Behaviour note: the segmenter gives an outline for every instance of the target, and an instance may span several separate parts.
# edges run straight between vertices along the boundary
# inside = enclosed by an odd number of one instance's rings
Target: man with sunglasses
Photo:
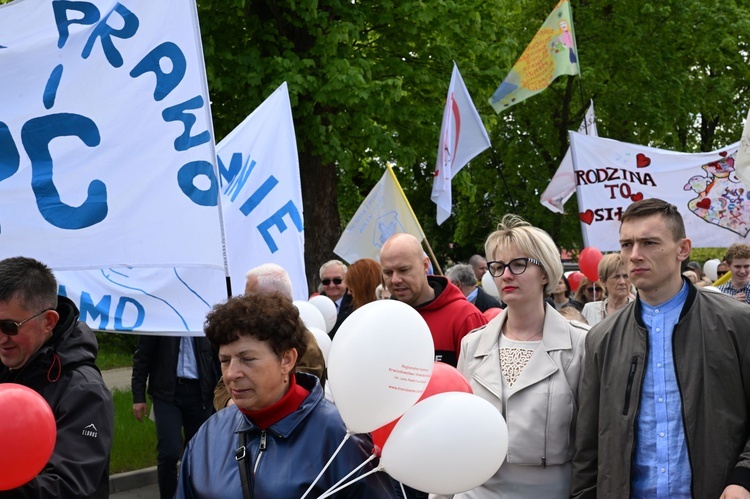
[[[79,312],[73,302],[57,293],[57,283],[51,270],[42,263],[30,258],[16,257],[0,260],[0,383],[17,383],[31,388],[41,394],[50,406],[57,422],[57,439],[52,456],[40,474],[26,484],[0,496],[49,498],[70,497],[104,498],[109,496],[109,459],[113,436],[114,414],[112,397],[95,363],[98,348],[95,336],[88,326],[78,320]]]
[[[324,288],[322,294],[330,298],[337,305],[337,310],[341,311],[341,305],[346,293],[346,288],[343,283],[344,276],[346,275],[347,268],[340,260],[329,260],[320,267],[319,275]]]

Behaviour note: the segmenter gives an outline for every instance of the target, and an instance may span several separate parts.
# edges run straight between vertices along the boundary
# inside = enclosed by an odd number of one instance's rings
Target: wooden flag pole
[[[429,254],[438,272],[437,275],[444,275],[442,270],[432,249],[426,236],[425,234],[424,239],[425,240],[423,240],[427,248]]]

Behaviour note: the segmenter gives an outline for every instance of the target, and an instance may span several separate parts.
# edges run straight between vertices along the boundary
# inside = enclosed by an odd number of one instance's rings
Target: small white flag
[[[396,177],[389,164],[387,170],[362,203],[342,234],[334,249],[334,253],[350,263],[362,258],[371,258],[379,261],[380,249],[387,239],[397,233],[405,232],[413,235],[421,241],[424,239],[424,234]]]
[[[554,212],[560,213],[564,212],[564,205],[576,190],[576,187],[571,149],[569,147],[562,161],[547,187],[541,196],[541,204]],[[579,127],[578,132],[593,136],[598,136],[595,119],[593,100],[585,115],[584,119]]]
[[[734,166],[736,175],[744,184],[747,189],[750,189],[750,109],[746,120],[741,138],[738,151],[736,157]]]
[[[437,206],[437,224],[441,224],[450,216],[452,207],[451,180],[468,162],[491,145],[487,132],[473,103],[459,72],[455,62],[448,92],[444,111],[431,199]]]

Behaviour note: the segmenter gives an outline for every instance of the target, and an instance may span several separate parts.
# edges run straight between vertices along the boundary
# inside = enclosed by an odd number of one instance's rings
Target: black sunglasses
[[[332,280],[334,284],[335,285],[339,285],[344,281],[340,278],[335,278],[331,279],[322,279],[321,283],[325,286],[331,285],[330,284]]]
[[[0,331],[4,334],[8,336],[14,336],[19,333],[19,329],[22,325],[31,320],[46,312],[55,309],[51,308],[48,308],[20,322],[16,322],[11,320],[0,320]]]
[[[585,289],[587,290],[585,291],[592,293],[595,291],[601,293],[603,292],[603,288],[597,287],[589,287]]]
[[[717,271],[717,276],[720,277],[726,274],[729,271]]]

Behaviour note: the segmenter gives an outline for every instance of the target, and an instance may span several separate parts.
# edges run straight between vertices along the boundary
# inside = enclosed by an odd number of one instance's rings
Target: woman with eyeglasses
[[[506,215],[485,243],[489,271],[507,308],[485,326],[467,335],[462,342],[458,368],[469,381],[475,394],[488,400],[502,413],[508,423],[509,445],[506,460],[493,477],[478,488],[453,496],[463,498],[569,498],[569,493],[579,384],[582,374],[585,335],[588,329],[585,325],[568,321],[545,301],[545,296],[553,292],[563,274],[559,251],[550,236],[542,230],[529,224],[516,215]]]
[[[599,263],[598,267],[598,271],[600,278],[604,283],[606,290],[606,297],[602,300],[591,302],[586,304],[583,309],[583,315],[591,326],[595,325],[609,315],[619,310],[629,303],[633,299],[630,294],[631,283],[623,262],[619,253],[612,253],[604,256]]]

